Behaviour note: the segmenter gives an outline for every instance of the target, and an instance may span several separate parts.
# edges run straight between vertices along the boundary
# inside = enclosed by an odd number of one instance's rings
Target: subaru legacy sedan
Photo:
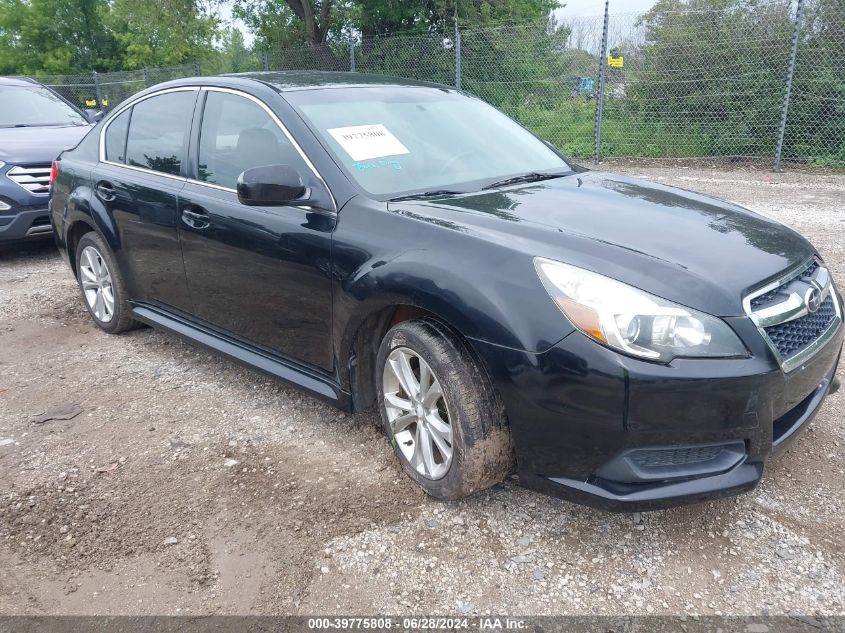
[[[54,165],[50,217],[92,319],[104,331],[115,334],[148,323],[281,379],[350,412],[376,408],[401,466],[427,493],[454,500],[494,485],[515,469],[522,485],[602,508],[637,511],[748,491],[761,479],[765,462],[805,428],[832,389],[843,340],[842,300],[819,252],[795,231],[735,204],[651,182],[579,168],[546,143],[485,102],[445,86],[348,73],[282,73],[178,80],[147,89],[116,109]]]

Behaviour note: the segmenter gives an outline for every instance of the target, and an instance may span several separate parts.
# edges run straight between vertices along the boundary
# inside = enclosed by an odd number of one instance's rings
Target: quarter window
[[[129,108],[116,117],[109,125],[105,133],[105,159],[111,162],[123,163],[125,159],[126,137],[131,108]]]
[[[278,126],[262,107],[250,100],[234,94],[212,91],[208,91],[201,127],[198,162],[198,176],[200,180],[229,188],[235,188],[238,177],[245,170],[253,167],[282,164],[290,165],[302,170],[305,166],[298,153]]]
[[[169,174],[179,174],[189,132],[196,91],[178,91],[155,96],[142,101],[133,106],[126,151],[127,164]]]

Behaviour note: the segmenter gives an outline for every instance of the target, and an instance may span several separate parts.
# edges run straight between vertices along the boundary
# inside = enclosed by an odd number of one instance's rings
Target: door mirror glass
[[[288,165],[266,165],[248,169],[241,173],[237,180],[237,192],[240,202],[247,205],[258,206],[286,205],[301,199],[305,196],[306,190],[301,177],[296,169]]]

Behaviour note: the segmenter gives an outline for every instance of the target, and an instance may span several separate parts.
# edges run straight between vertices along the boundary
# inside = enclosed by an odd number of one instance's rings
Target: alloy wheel
[[[110,271],[101,253],[92,246],[86,246],[81,253],[79,270],[80,274],[80,281],[86,301],[93,315],[102,323],[107,323],[111,321],[114,315],[114,293]]]
[[[384,401],[393,441],[416,472],[429,479],[436,480],[446,475],[452,462],[453,450],[453,436],[447,404],[440,382],[426,361],[409,348],[401,347],[391,351],[385,364],[383,376],[383,387]]]

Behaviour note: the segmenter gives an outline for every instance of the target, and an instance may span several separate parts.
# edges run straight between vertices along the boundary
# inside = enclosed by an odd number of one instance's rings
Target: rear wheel
[[[461,498],[500,482],[512,468],[513,460],[510,436],[503,407],[486,372],[462,341],[438,322],[427,318],[398,324],[387,333],[380,347],[377,366],[380,410],[384,426],[403,468],[427,493],[442,499]]]
[[[139,326],[138,322],[132,319],[126,296],[125,286],[109,249],[102,238],[94,232],[89,232],[80,239],[76,248],[76,263],[77,277],[84,303],[95,323],[103,330],[110,333],[119,333]]]

